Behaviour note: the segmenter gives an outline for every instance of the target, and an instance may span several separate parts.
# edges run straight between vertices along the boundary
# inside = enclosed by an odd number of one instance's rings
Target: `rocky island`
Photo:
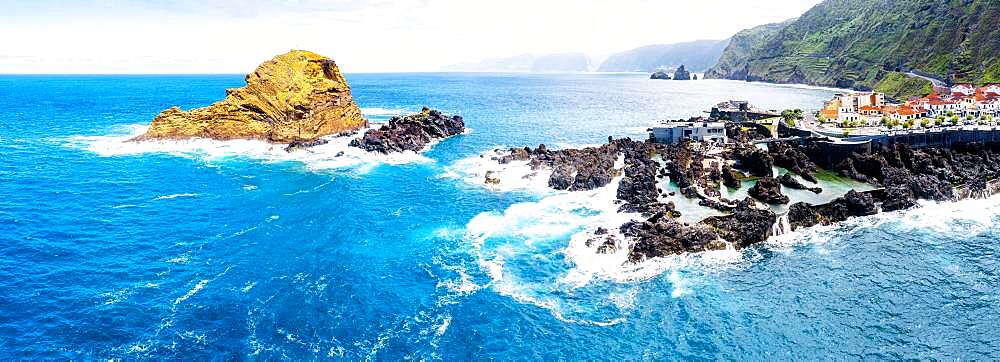
[[[146,133],[135,140],[166,139],[177,139],[197,137],[221,140],[238,139],[252,139],[278,143],[312,141],[324,136],[358,129],[368,124],[352,97],[349,86],[334,61],[309,51],[293,50],[263,63],[252,73],[246,76],[246,87],[227,90],[224,99],[206,107],[183,111],[177,107],[167,109],[155,117]]]
[[[752,130],[731,122],[726,129],[733,141],[712,152],[691,141],[670,144],[609,138],[605,145],[575,149],[550,150],[543,145],[500,151],[493,159],[500,165],[513,162],[525,162],[534,170],[548,170],[548,186],[555,190],[581,191],[606,186],[618,179],[616,202],[619,211],[641,215],[615,229],[602,226],[594,230],[586,243],[598,253],[611,253],[628,249],[628,260],[633,263],[654,257],[732,247],[738,249],[762,242],[775,235],[802,227],[833,224],[849,218],[914,207],[919,199],[943,201],[996,193],[1000,187],[988,181],[1000,178],[1000,143],[967,143],[946,147],[912,148],[904,144],[875,145],[867,152],[833,152],[820,140],[768,140]],[[868,191],[851,190],[824,203],[814,204],[791,200],[785,190],[805,190],[818,194],[823,190],[816,186],[818,172],[830,172],[873,186]],[[675,184],[682,196],[719,213],[697,221],[683,220],[681,211],[661,187],[668,182]],[[720,191],[739,189],[743,183],[754,183],[743,200],[727,200]],[[487,174],[487,184],[505,182],[494,174]],[[777,178],[774,169],[788,170]]]
[[[145,133],[132,140],[139,141],[162,139],[206,138],[219,140],[248,139],[287,144],[286,151],[292,151],[326,143],[324,136],[353,136],[361,129],[369,125],[352,97],[350,88],[334,61],[309,51],[293,50],[263,63],[252,73],[246,76],[246,87],[226,90],[226,98],[206,107],[183,111],[177,107],[170,108],[157,115]],[[387,153],[409,151],[418,152],[434,140],[462,133],[465,129],[463,119],[458,116],[446,117],[441,112],[424,107],[421,113],[403,117],[395,117],[386,125],[378,129],[369,130],[359,139],[353,140],[350,145],[372,152]]]

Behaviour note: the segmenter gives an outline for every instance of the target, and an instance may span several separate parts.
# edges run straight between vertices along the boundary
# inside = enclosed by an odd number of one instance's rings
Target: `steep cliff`
[[[996,19],[1000,18],[1000,1],[984,0],[942,1],[938,0],[826,0],[812,8],[800,17],[781,24],[773,24],[744,31],[736,36],[707,75],[716,78],[756,80],[783,83],[797,83],[866,89],[874,87],[892,71],[919,71],[945,78],[953,76],[955,81],[980,83],[1000,81],[1000,29]]]
[[[644,46],[609,56],[596,70],[603,72],[627,72],[632,71],[651,72],[661,69],[672,69],[684,63],[691,71],[704,71],[716,63],[729,40],[699,40],[690,42]]]
[[[206,107],[183,111],[176,107],[165,110],[155,117],[146,133],[135,140],[162,139],[173,139],[197,137],[225,140],[230,139],[256,139],[279,143],[314,140],[322,136],[355,129],[365,126],[366,122],[351,95],[350,89],[334,61],[314,53],[300,50],[293,50],[263,63],[252,73],[246,76],[246,87],[229,89],[224,99]]]

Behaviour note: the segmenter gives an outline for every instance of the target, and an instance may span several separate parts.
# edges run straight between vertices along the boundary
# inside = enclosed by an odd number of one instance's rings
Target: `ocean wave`
[[[284,151],[285,145],[277,144],[254,140],[231,140],[223,141],[200,138],[177,140],[154,140],[134,142],[130,140],[144,133],[148,127],[144,125],[131,125],[121,129],[123,134],[100,136],[72,136],[64,143],[68,146],[84,149],[104,157],[127,156],[158,153],[208,161],[237,157],[276,163],[283,162],[296,162],[302,164],[311,171],[341,170],[348,169],[364,173],[381,164],[391,164],[428,163],[434,161],[418,153],[409,152],[387,155],[365,151],[359,148],[348,146],[353,137],[342,137],[328,136],[323,138],[329,143],[291,152]],[[359,134],[368,130],[363,128]]]
[[[362,114],[366,116],[395,116],[404,114],[407,110],[400,108],[392,108],[370,107],[366,107],[364,108],[360,108]]]
[[[595,279],[594,274],[620,269],[626,255],[625,251],[609,255],[596,254],[594,249],[584,245],[586,236],[599,225],[615,231],[620,224],[638,216],[618,212],[614,203],[620,176],[607,186],[590,191],[568,192],[556,192],[537,201],[514,204],[502,212],[484,212],[474,217],[466,226],[466,238],[472,245],[478,264],[490,280],[488,286],[497,292],[521,303],[530,304],[546,309],[557,319],[571,323],[591,325],[607,325],[619,323],[623,320],[622,313],[614,313],[622,303],[611,295],[596,291],[604,287],[581,292],[581,294],[597,293],[596,300],[566,299],[565,295],[577,293]]]
[[[548,185],[548,179],[552,171],[546,168],[533,170],[528,161],[513,161],[503,165],[493,158],[501,157],[507,153],[504,149],[497,149],[459,160],[445,168],[444,177],[459,179],[468,184],[499,192],[526,191],[538,194],[551,194],[552,190]],[[486,183],[487,174],[499,180],[496,184]]]
[[[993,227],[1000,212],[1000,196],[981,199],[971,199],[939,202],[924,200],[918,201],[918,206],[910,209],[881,213],[874,215],[851,218],[843,222],[831,225],[822,225],[798,229],[792,232],[769,238],[765,245],[774,250],[784,250],[801,245],[821,245],[840,238],[844,233],[861,229],[879,228],[889,226],[909,231],[928,231],[943,235],[974,235],[988,231]]]

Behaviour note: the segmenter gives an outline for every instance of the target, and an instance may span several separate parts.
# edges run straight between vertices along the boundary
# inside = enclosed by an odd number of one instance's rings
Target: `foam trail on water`
[[[234,157],[243,157],[266,162],[297,162],[303,164],[307,169],[315,171],[351,169],[364,173],[381,164],[429,163],[434,161],[418,153],[406,152],[390,155],[368,152],[358,148],[349,146],[350,141],[359,136],[346,136],[342,137],[328,136],[323,138],[329,143],[291,152],[284,151],[285,145],[253,140],[231,140],[223,141],[200,138],[177,140],[154,140],[134,142],[130,140],[144,133],[148,127],[144,125],[128,125],[119,134],[103,136],[76,136],[68,139],[65,145],[85,149],[105,157],[124,156],[159,153],[209,161]],[[369,129],[361,129],[358,134],[362,134]]]

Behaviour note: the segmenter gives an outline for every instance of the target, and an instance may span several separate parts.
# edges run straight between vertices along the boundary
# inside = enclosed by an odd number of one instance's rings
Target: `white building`
[[[975,93],[976,87],[971,84],[958,84],[951,87],[951,93],[959,93],[965,95],[972,95]]]
[[[725,123],[721,122],[670,122],[649,128],[651,138],[657,143],[674,144],[685,138],[699,142],[719,142],[723,143],[727,142],[725,130]]]
[[[885,104],[885,97],[883,93],[873,92],[855,92],[857,93],[837,94],[832,102],[828,102],[828,106],[831,105],[836,106],[838,116],[837,120],[841,122],[846,121],[855,122],[869,117],[863,117],[862,109],[873,108],[882,108]]]

